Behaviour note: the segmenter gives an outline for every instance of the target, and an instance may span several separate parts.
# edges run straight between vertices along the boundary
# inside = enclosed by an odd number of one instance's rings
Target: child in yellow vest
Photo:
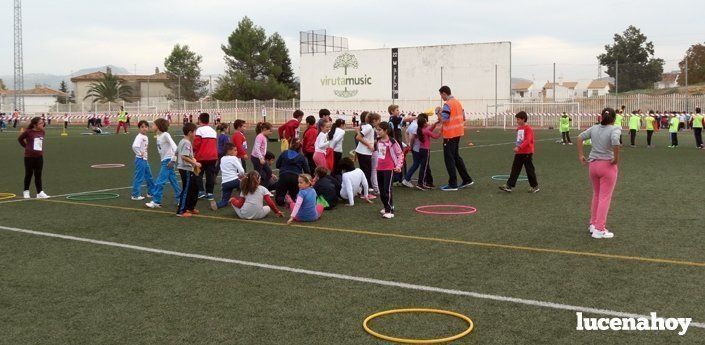
[[[699,149],[703,149],[702,131],[704,124],[704,118],[705,118],[701,112],[701,108],[696,108],[696,114],[692,118],[692,126],[696,142],[696,147]]]

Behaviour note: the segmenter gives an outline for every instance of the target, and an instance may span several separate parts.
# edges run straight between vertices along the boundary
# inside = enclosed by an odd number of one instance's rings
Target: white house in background
[[[555,99],[562,101],[572,99],[580,96],[576,88],[579,82],[560,82],[555,84],[548,81],[543,87],[542,91],[545,99],[550,100],[554,99],[554,92],[555,94]]]
[[[512,98],[515,100],[531,100],[540,98],[541,92],[535,87],[535,83],[533,81],[520,79],[521,80],[512,80]]]
[[[24,97],[25,109],[25,113],[36,113],[49,112],[57,104],[59,97],[67,97],[68,95],[60,91],[41,86],[38,86],[33,89],[25,90],[22,93]],[[14,100],[15,90],[0,90],[0,110],[6,113],[10,113],[15,109]]]
[[[131,102],[154,103],[174,98],[174,92],[168,86],[171,81],[170,76],[164,72],[160,72],[158,68],[155,68],[155,73],[151,75],[135,75],[131,74],[123,75],[114,75],[118,78],[126,85],[130,86],[132,90],[132,95],[127,99]],[[105,72],[94,72],[88,74],[77,76],[70,79],[74,86],[76,102],[92,102],[91,96],[84,100],[92,84],[103,80],[105,76]],[[111,72],[109,66],[106,72]]]
[[[607,80],[603,79],[596,79],[589,84],[587,88],[587,97],[597,97],[607,95],[610,91],[613,86],[614,85]]]
[[[677,81],[680,74],[680,72],[678,71],[672,71],[674,72],[664,73],[662,74],[661,81],[654,83],[654,87],[657,89],[661,89],[678,87],[678,85]]]

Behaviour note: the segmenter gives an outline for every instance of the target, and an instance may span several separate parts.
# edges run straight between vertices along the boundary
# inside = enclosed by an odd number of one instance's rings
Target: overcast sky
[[[279,32],[286,40],[296,72],[298,68],[298,31],[327,28],[329,34],[349,38],[349,49],[502,41],[511,41],[513,45],[513,76],[540,79],[549,76],[553,62],[559,63],[558,74],[566,79],[594,78],[597,74],[597,56],[612,39],[612,35],[635,24],[655,43],[656,56],[666,60],[666,71],[674,69],[689,45],[705,40],[705,1],[622,1],[618,0],[589,2],[526,0],[464,1],[392,1],[388,0],[308,1],[159,0],[88,1],[84,0],[56,1],[36,0],[23,2],[24,50],[25,73],[68,74],[79,69],[111,64],[127,68],[140,74],[153,72],[155,66],[162,68],[164,58],[176,43],[187,44],[203,57],[203,74],[221,74],[224,70],[223,54],[220,48],[241,18],[246,15],[268,32]],[[0,75],[13,74],[13,20],[12,1],[3,1],[0,17]]]

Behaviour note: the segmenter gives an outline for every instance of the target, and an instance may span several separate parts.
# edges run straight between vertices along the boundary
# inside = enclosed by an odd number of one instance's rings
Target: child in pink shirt
[[[441,136],[441,132],[435,133],[434,132],[439,122],[437,122],[433,125],[428,125],[428,117],[420,117],[417,121],[418,127],[415,140],[419,140],[419,149],[418,153],[420,158],[420,162],[419,177],[417,187],[418,189],[425,190],[433,189],[433,187],[425,185],[423,181],[427,180],[426,176],[430,173],[430,149],[431,139],[437,139]]]
[[[388,122],[381,122],[376,129],[378,139],[376,147],[377,157],[377,176],[380,195],[384,208],[381,212],[386,220],[394,217],[394,210],[392,194],[392,186],[393,174],[400,172],[404,162],[404,158],[403,153],[398,142],[392,139],[393,133],[392,129]]]
[[[259,176],[265,176],[264,166],[266,163],[265,157],[267,150],[268,137],[272,132],[272,125],[267,122],[261,122],[256,125],[256,131],[257,135],[255,139],[254,143],[250,157],[253,164],[254,170],[261,174]]]

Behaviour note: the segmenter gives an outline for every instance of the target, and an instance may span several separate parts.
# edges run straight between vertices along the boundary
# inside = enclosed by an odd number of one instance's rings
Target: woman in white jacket
[[[342,119],[337,119],[333,124],[331,129],[328,134],[329,147],[333,149],[334,161],[333,170],[331,174],[333,176],[337,176],[341,174],[341,170],[339,166],[343,153],[343,145],[345,134],[345,130],[343,129],[345,125],[345,121]]]
[[[330,142],[328,138],[328,134],[331,129],[331,122],[326,122],[321,126],[321,130],[317,137],[315,144],[315,150],[314,154],[313,159],[317,167],[323,167],[327,168],[327,157],[326,152],[330,146]]]

